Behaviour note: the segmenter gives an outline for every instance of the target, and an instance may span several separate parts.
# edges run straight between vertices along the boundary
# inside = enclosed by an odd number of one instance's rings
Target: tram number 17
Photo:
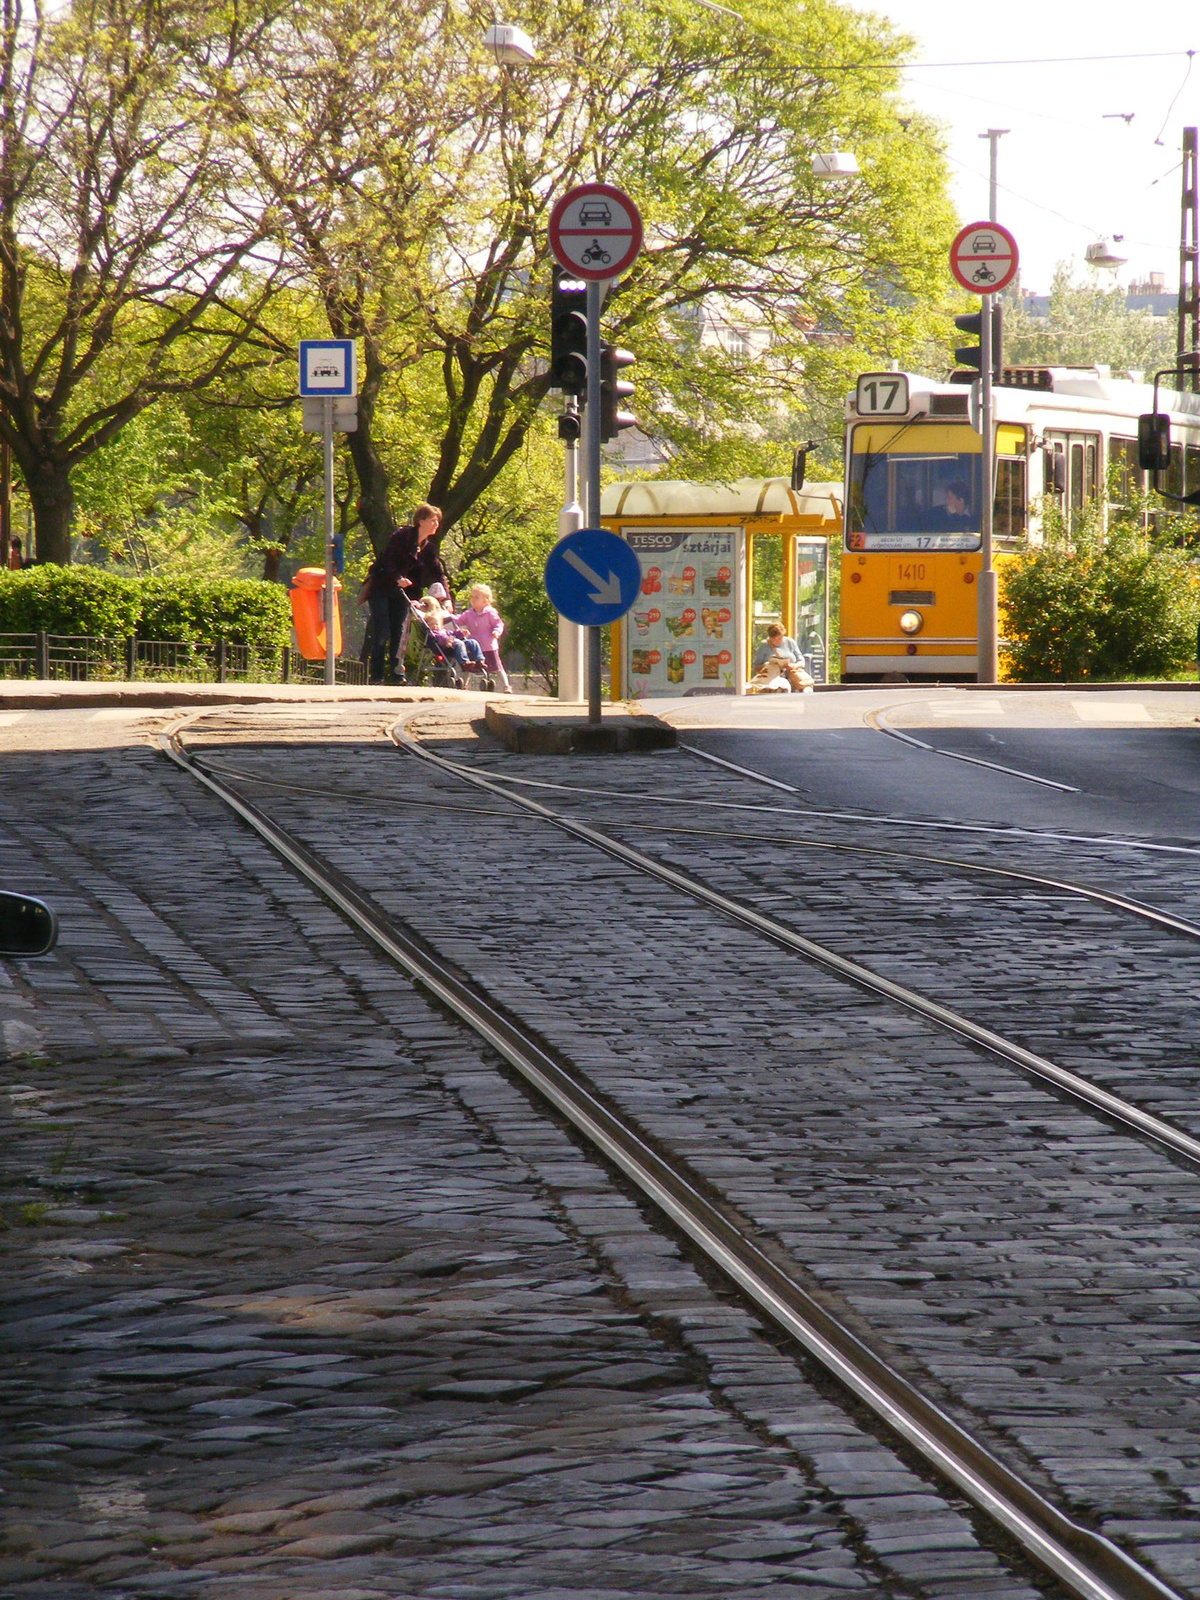
[[[905,415],[910,407],[907,375],[891,373],[872,373],[860,375],[857,382],[856,409],[859,416]]]

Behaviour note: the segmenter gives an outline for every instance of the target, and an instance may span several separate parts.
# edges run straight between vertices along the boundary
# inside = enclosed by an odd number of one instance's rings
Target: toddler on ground
[[[492,589],[486,584],[478,583],[471,587],[469,607],[454,618],[466,634],[481,647],[484,662],[504,693],[511,694],[512,688],[499,654],[498,643],[505,630],[505,625],[494,606]]]

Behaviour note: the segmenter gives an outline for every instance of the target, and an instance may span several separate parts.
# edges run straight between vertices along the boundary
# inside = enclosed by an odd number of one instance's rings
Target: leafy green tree
[[[744,27],[692,7],[535,1],[522,19],[538,39],[539,59],[528,69],[496,69],[479,43],[490,16],[471,4],[441,6],[432,22],[423,0],[316,0],[264,32],[230,76],[228,122],[257,177],[259,204],[277,219],[276,247],[318,299],[331,332],[363,341],[359,432],[350,438],[363,524],[378,549],[395,523],[394,488],[415,484],[412,461],[387,446],[382,418],[414,387],[425,397],[421,433],[434,442],[434,463],[419,492],[445,508],[448,527],[464,516],[518,455],[547,395],[548,216],[555,197],[576,182],[601,177],[629,189],[644,207],[647,247],[610,300],[608,332],[641,356],[642,407],[711,437],[756,411],[768,417],[803,385],[829,387],[862,361],[903,354],[931,331],[944,280],[937,243],[954,231],[940,147],[931,126],[903,110],[895,61],[905,46],[884,23],[828,1],[754,0]],[[751,376],[732,352],[696,350],[687,333],[696,308],[713,301],[738,307],[771,338],[770,360]],[[838,145],[856,150],[863,173],[848,184],[820,185],[811,172],[812,154]]]
[[[1104,288],[1094,281],[1076,282],[1069,262],[1057,266],[1050,289],[1048,314],[1044,319],[1033,317],[1021,302],[1004,299],[1004,354],[1006,363],[1018,365],[1079,365],[1108,364],[1119,372],[1140,371],[1151,373],[1174,364],[1176,332],[1173,320],[1155,319],[1149,311],[1127,309],[1125,291],[1118,287]]]
[[[79,0],[54,8],[2,0],[0,40],[0,440],[10,446],[33,505],[40,559],[69,562],[74,472],[159,397],[201,388],[240,361],[258,359],[251,342],[256,312],[272,293],[280,263],[260,250],[268,219],[247,203],[246,187],[231,161],[216,86],[233,68],[271,14],[199,0]]]

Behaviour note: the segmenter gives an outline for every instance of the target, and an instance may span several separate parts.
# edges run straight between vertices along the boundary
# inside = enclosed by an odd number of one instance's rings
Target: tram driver
[[[948,530],[970,530],[972,526],[972,518],[969,508],[969,491],[965,483],[956,480],[946,486],[943,526]]]

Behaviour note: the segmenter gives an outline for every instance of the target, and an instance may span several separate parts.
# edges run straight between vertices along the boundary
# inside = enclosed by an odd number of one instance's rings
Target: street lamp
[[[533,40],[522,28],[498,23],[489,27],[484,37],[484,46],[491,50],[498,64],[509,65],[529,64],[536,58],[536,51]]]
[[[1126,264],[1128,257],[1117,252],[1113,244],[1122,236],[1114,236],[1114,241],[1103,238],[1087,246],[1085,252],[1085,259],[1090,266],[1102,269],[1115,269]]]

